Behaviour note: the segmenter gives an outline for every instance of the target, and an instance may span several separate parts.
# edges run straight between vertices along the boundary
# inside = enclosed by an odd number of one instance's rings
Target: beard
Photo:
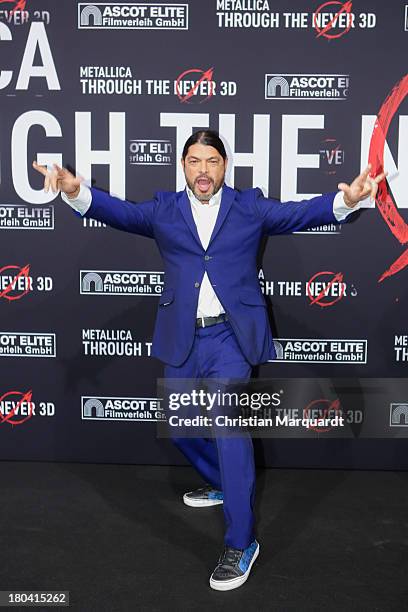
[[[202,202],[208,202],[219,190],[223,184],[223,180],[216,184],[213,179],[205,175],[197,177],[193,183],[186,179],[187,184],[190,189],[198,200]],[[208,193],[202,193],[199,188],[197,184],[198,180],[202,179],[205,178],[211,183],[212,187]]]

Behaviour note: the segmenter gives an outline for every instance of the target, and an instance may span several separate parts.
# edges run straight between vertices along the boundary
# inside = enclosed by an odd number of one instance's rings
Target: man
[[[52,172],[33,162],[34,168],[45,176],[44,188],[62,192],[63,199],[81,215],[93,218],[119,229],[156,239],[165,265],[165,284],[159,303],[152,345],[152,355],[164,361],[164,378],[211,379],[215,378],[249,380],[252,366],[276,357],[264,299],[260,289],[256,265],[258,246],[263,235],[290,233],[323,224],[340,223],[369,195],[374,198],[380,181],[384,179],[385,173],[373,178],[369,176],[370,166],[349,185],[340,182],[338,192],[298,202],[281,203],[264,197],[259,187],[239,192],[224,184],[228,160],[222,140],[215,131],[203,130],[193,134],[185,143],[181,161],[187,185],[183,192],[157,192],[152,200],[136,204],[115,198],[95,188],[89,189],[67,170],[54,165]],[[210,586],[217,590],[231,590],[244,583],[259,552],[259,544],[254,536],[254,511],[255,473],[252,442],[249,434],[240,437],[192,438],[173,438],[175,443],[204,479],[206,486],[184,494],[184,501],[188,506],[199,507],[223,504],[226,528],[224,549],[210,578]]]

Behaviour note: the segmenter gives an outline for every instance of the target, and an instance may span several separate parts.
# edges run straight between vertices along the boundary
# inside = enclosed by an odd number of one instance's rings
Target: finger
[[[47,173],[45,176],[44,185],[44,191],[47,192],[49,191],[50,183],[50,176],[48,172]]]
[[[57,175],[56,173],[52,173],[50,178],[51,186],[53,193],[57,193],[58,189],[57,184]]]
[[[65,176],[70,173],[64,168],[59,166],[58,164],[54,163],[53,164],[53,168],[56,172],[58,174]]]
[[[365,184],[364,187],[361,192],[360,196],[360,200],[362,200],[368,197],[370,198],[370,202],[372,202],[375,197],[375,196],[377,189],[377,184],[372,177],[368,176]]]
[[[370,179],[370,187],[371,185],[370,194],[370,202],[373,202],[375,198],[376,192],[377,194],[378,184],[372,179]]]
[[[47,167],[45,166],[41,166],[35,161],[34,160],[32,166],[33,164],[34,169],[41,173],[44,176],[46,176],[48,172]]]
[[[338,189],[345,192],[346,191],[350,189],[350,186],[348,184],[344,183],[339,183],[338,185]]]
[[[388,174],[388,172],[383,172],[375,177],[374,180],[377,184],[381,182]]]
[[[58,178],[61,179],[67,178],[70,173],[64,168],[59,166],[58,165],[54,163],[53,166],[53,168]]]
[[[371,164],[368,164],[364,171],[356,178],[356,182],[357,182],[359,186],[364,187],[364,185],[368,177],[371,170]]]

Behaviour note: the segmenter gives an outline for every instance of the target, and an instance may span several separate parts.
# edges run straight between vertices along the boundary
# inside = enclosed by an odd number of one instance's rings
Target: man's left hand
[[[370,196],[370,201],[374,201],[378,188],[378,184],[387,176],[387,172],[383,172],[375,177],[371,177],[369,176],[371,169],[371,164],[369,164],[363,172],[349,185],[345,183],[338,183],[338,189],[342,191],[345,204],[351,208],[355,207],[358,202]]]

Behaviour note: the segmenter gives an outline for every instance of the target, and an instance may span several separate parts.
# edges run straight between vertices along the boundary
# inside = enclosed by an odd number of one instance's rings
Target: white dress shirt
[[[199,237],[204,249],[207,249],[208,245],[216,220],[219,211],[222,192],[220,188],[217,193],[212,196],[208,203],[202,203],[195,197],[193,192],[186,186],[186,190],[191,204],[193,217],[196,225]],[[213,288],[206,271],[205,273],[200,288],[197,311],[197,317],[216,316],[225,312]]]
[[[186,186],[186,191],[191,205],[193,217],[195,222],[200,240],[204,249],[207,249],[208,245],[216,220],[219,210],[221,201],[222,189],[212,196],[208,203],[201,203],[194,195],[190,189]],[[200,288],[197,311],[197,317],[212,316],[216,316],[225,312],[213,288],[206,272],[205,273]],[[92,199],[92,195],[90,189],[82,183],[77,198],[73,199],[68,198],[65,193],[61,193],[62,199],[81,214],[84,215],[91,205]],[[339,191],[336,195],[333,202],[333,213],[337,221],[341,221],[345,219],[347,215],[359,209],[364,201],[359,202],[354,208],[350,208],[345,204],[342,191]]]

